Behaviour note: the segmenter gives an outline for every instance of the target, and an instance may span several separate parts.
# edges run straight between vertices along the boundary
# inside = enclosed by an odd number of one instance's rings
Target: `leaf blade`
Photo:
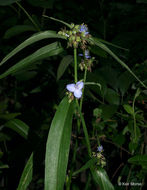
[[[95,166],[93,165],[97,162],[97,158],[94,158],[90,159],[90,160],[85,163],[87,164],[85,164],[78,170],[73,173],[73,176],[76,175],[81,172],[91,167],[91,166]]]
[[[17,186],[17,190],[26,190],[28,186],[32,180],[33,170],[33,159],[34,153],[32,153],[26,164],[21,176],[18,187]]]
[[[73,57],[70,55],[68,55],[64,57],[61,61],[57,71],[57,80],[59,80],[62,76],[69,65],[73,60]]]
[[[49,38],[58,38],[65,39],[64,37],[58,34],[54,31],[53,31],[49,30],[51,31],[40,32],[36,34],[34,34],[34,35],[27,39],[19,45],[13,50],[5,57],[3,59],[0,64],[0,66],[10,59],[10,58],[23,49],[28,46],[38,41]]]
[[[13,130],[26,139],[27,139],[29,130],[29,126],[22,121],[18,119],[15,119],[11,120],[6,123],[5,122],[5,126]]]
[[[97,168],[99,169],[91,169],[92,174],[95,181],[100,187],[101,190],[114,190],[114,188],[108,177],[107,173],[106,172],[103,168],[99,167]]]
[[[30,31],[34,31],[35,33],[36,30],[33,26],[29,25],[16,25],[12,27],[7,30],[4,35],[4,39],[8,39],[12,37],[20,34],[26,32]]]
[[[70,143],[71,131],[71,127],[73,111],[73,105],[72,105],[68,103],[68,99],[66,96],[61,102],[55,115],[51,124],[51,126],[48,137],[46,146],[45,167],[45,190],[62,190],[64,184],[66,173],[68,158]]]
[[[11,67],[6,71],[2,74],[0,75],[0,79],[1,79],[11,74],[12,74],[25,67],[29,65],[27,64],[33,63],[35,61],[41,60],[48,57],[56,55],[62,52],[63,50],[63,49],[60,45],[59,46],[57,42],[50,44],[43,47],[39,49],[32,54],[28,56],[14,65],[14,66]]]
[[[100,42],[100,41],[93,37],[92,38],[91,36],[90,41],[96,45],[97,46],[103,49],[104,50],[110,55],[119,63],[126,69],[128,70],[126,71],[129,71],[136,79],[143,87],[147,88],[146,86],[135,74],[121,59],[120,61],[120,58],[115,55],[106,45]]]
[[[16,2],[16,1],[18,1],[18,0],[2,0],[0,1],[0,6],[7,6],[7,5],[10,5]],[[19,0],[20,1],[20,0]]]

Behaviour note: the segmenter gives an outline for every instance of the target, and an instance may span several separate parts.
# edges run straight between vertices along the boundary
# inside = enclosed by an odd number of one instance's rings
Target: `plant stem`
[[[75,82],[76,84],[78,80],[77,77],[77,48],[74,48],[74,72]]]
[[[88,153],[91,158],[92,153],[91,149],[90,142],[87,129],[85,121],[80,109],[80,107],[78,101],[76,101],[77,103],[77,105],[80,116],[82,124],[85,137],[85,138],[87,145]]]
[[[80,101],[80,109],[82,113],[82,107],[84,94],[84,87],[83,90],[83,95]],[[85,85],[87,74],[87,68],[85,68],[84,77],[84,81],[83,81]]]
[[[72,160],[71,164],[72,166],[68,176],[69,176],[69,178],[66,184],[66,190],[70,190],[71,180],[72,182],[72,176],[74,169],[73,163],[74,164],[76,160],[76,156],[78,145],[78,141],[76,138],[76,143],[74,148]]]
[[[140,91],[141,92],[139,88],[138,88],[136,92],[134,97],[132,106],[133,112],[134,128],[134,139],[136,144],[137,142],[137,135],[136,130],[137,126],[136,123],[136,119],[135,114],[136,116],[135,109],[135,104],[136,98],[140,95]]]
[[[133,107],[132,105],[133,109],[133,113],[134,127],[134,138],[136,143],[136,124],[135,111],[135,97],[133,101]]]
[[[44,23],[44,18],[43,14],[44,16],[46,12],[46,8],[44,8],[42,14],[41,22],[41,26],[43,29]]]
[[[40,31],[40,28],[38,26],[29,14],[21,5],[20,3],[16,2],[16,3],[23,11],[27,16],[32,23],[35,27],[37,30],[38,31]]]

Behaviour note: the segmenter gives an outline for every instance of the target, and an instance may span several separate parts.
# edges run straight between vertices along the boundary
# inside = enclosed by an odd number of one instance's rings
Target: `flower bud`
[[[75,28],[77,30],[79,30],[79,25],[75,25],[74,29]]]
[[[72,42],[73,40],[74,42],[76,38],[73,34],[71,37]]]
[[[71,28],[74,28],[75,24],[74,26],[74,23],[71,23]]]
[[[75,40],[73,43],[74,48],[77,48],[78,44]]]
[[[78,36],[77,35],[76,40],[77,42],[81,42],[81,38]]]

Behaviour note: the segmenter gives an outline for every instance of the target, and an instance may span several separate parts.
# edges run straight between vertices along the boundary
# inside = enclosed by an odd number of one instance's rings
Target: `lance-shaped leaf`
[[[97,160],[97,158],[93,158],[91,159],[87,162],[86,163],[85,165],[84,165],[78,170],[73,173],[73,176],[78,174],[79,173],[84,171],[85,170],[90,168],[96,164]]]
[[[5,57],[3,59],[0,64],[1,66],[4,63],[17,53],[26,47],[34,43],[44,39],[51,38],[59,38],[66,39],[65,37],[58,34],[54,31],[43,31],[45,32],[40,32],[35,34],[29,38],[24,41],[24,42],[19,45],[13,50]]]
[[[69,65],[69,64],[73,62],[73,57],[70,55],[68,55],[64,57],[61,61],[57,71],[57,80],[59,80],[62,76]]]
[[[21,1],[19,0],[0,0],[0,6],[5,6],[10,5],[16,2],[17,1]]]
[[[141,165],[142,167],[147,169],[147,155],[143,154],[145,155],[137,155],[132,157],[128,159],[128,162],[136,165]]]
[[[18,119],[14,119],[12,120],[11,120],[6,123],[5,124],[6,127],[8,127],[13,130],[26,139],[27,139],[28,136],[29,126],[22,121]]]
[[[8,39],[14,37],[12,36],[16,36],[22,33],[30,31],[34,31],[35,33],[36,30],[33,26],[29,25],[16,25],[12,27],[7,30],[4,35],[4,39]]]
[[[63,49],[59,43],[55,42],[55,43],[50,44],[43,47],[39,49],[32,54],[20,61],[13,66],[8,69],[7,71],[0,75],[0,79],[1,79],[9,75],[14,73],[23,68],[28,66],[30,64],[36,61],[38,61],[46,58],[52,56],[57,55],[63,51]]]
[[[101,190],[114,190],[114,188],[111,182],[110,181],[108,176],[106,172],[103,168],[99,167],[96,169],[91,169],[92,174],[95,181],[99,186]]]
[[[121,59],[120,61],[120,58],[115,55],[106,45],[102,43],[97,39],[93,37],[91,37],[89,41],[91,41],[91,42],[105,51],[110,55],[119,63],[137,79],[135,80],[138,80],[143,87],[147,88],[146,86],[135,74]]]
[[[59,106],[51,124],[46,146],[45,167],[45,190],[62,190],[64,185],[68,160],[69,151],[70,145],[72,118],[74,107],[74,103],[69,104],[67,96],[61,102]]]
[[[32,180],[33,170],[33,156],[34,154],[32,153],[28,161],[27,162],[26,166],[25,167],[21,176],[17,190],[26,190],[28,186]]]

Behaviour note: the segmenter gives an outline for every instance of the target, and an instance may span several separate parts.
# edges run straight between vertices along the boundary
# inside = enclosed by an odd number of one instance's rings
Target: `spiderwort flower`
[[[85,53],[85,58],[88,59],[92,58],[91,57],[89,53],[89,52],[88,48],[86,51],[85,49],[84,55]],[[83,56],[83,54],[79,54],[79,56]]]
[[[102,145],[101,145],[97,147],[97,151],[99,152],[103,152],[103,150],[104,150]]]
[[[73,84],[68,84],[66,87],[68,91],[73,93],[75,97],[79,99],[80,97],[81,99],[82,93],[82,88],[84,87],[84,83],[81,81],[77,82],[76,84],[72,83]]]
[[[83,24],[79,26],[79,32],[84,33],[84,35],[85,35],[89,34],[88,29],[89,28],[85,25]]]

